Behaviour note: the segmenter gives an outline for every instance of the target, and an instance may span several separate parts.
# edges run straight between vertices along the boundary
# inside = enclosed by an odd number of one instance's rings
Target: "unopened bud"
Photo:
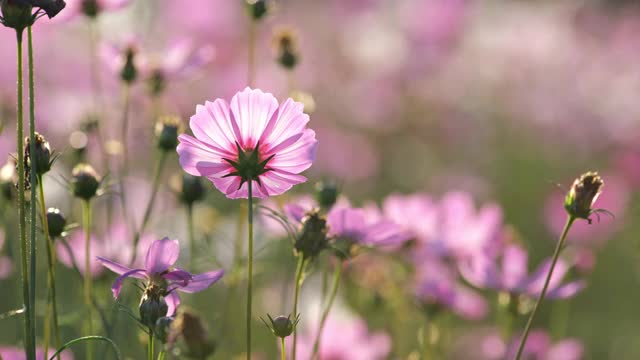
[[[181,122],[179,118],[174,116],[166,116],[161,118],[156,124],[155,131],[156,134],[158,147],[163,151],[175,151],[178,144],[178,136],[181,129]]]
[[[293,319],[291,319],[291,315],[287,316],[282,315],[275,318],[273,318],[268,314],[269,323],[263,319],[262,320],[265,324],[271,331],[276,337],[285,338],[292,334],[296,326],[299,321],[299,316],[297,316]]]
[[[274,34],[273,42],[276,54],[276,59],[278,63],[286,69],[291,70],[298,64],[300,57],[298,50],[298,42],[296,32],[292,29],[283,27],[277,30]]]
[[[196,202],[200,201],[204,198],[206,194],[206,190],[201,178],[202,177],[193,176],[184,172],[181,176],[177,176],[176,180],[174,184],[174,189],[178,196],[181,202],[187,205],[191,205]]]
[[[303,258],[314,258],[319,255],[321,251],[328,247],[327,231],[328,232],[326,219],[317,212],[319,211],[315,210],[308,213],[302,218],[301,229],[294,245],[297,252],[302,254]]]
[[[85,200],[88,200],[96,196],[99,188],[101,179],[93,167],[87,164],[83,163],[76,165],[72,171],[72,178],[71,185],[74,196],[78,197]]]
[[[575,180],[565,199],[564,207],[570,216],[583,219],[590,220],[590,216],[593,212],[593,205],[601,193],[604,182],[597,172],[591,172],[591,171],[582,175]]]
[[[50,145],[43,136],[36,132],[35,135],[35,145],[34,164],[31,163],[31,159],[30,152],[31,148],[30,143],[30,139],[28,136],[25,140],[24,156],[25,168],[28,172],[34,170],[37,175],[43,175],[50,170],[52,166]]]
[[[121,80],[126,83],[131,84],[136,80],[137,76],[137,70],[135,64],[135,58],[137,50],[134,46],[128,46],[125,51],[125,61],[120,73]]]
[[[272,5],[272,0],[246,0],[247,10],[249,15],[253,20],[258,21],[264,18],[270,12]]]
[[[155,292],[146,291],[142,298],[139,308],[140,317],[142,323],[151,329],[154,329],[159,318],[167,316],[168,306],[164,298],[164,297]]]
[[[66,225],[66,219],[60,210],[56,208],[49,208],[46,214],[48,226],[49,236],[53,239],[60,237],[64,233]]]
[[[335,183],[331,182],[318,182],[315,186],[315,194],[316,200],[322,209],[328,210],[336,203],[339,193],[338,187]]]

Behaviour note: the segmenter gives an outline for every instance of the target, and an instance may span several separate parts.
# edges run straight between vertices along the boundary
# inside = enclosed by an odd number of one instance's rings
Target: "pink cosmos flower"
[[[4,360],[26,360],[27,358],[25,352],[23,348],[9,347],[0,347],[0,358]],[[59,356],[63,360],[73,360],[74,356],[70,350],[66,350]],[[41,347],[36,350],[36,360],[49,360],[44,358],[44,351]],[[56,350],[51,347],[48,351],[49,356],[53,355]]]
[[[116,223],[100,238],[93,233],[90,239],[91,254],[113,259],[126,264],[130,263],[133,255],[132,242],[133,237],[124,223]],[[82,274],[86,274],[85,263],[85,235],[83,231],[78,231],[73,233],[67,241],[68,247],[62,242],[56,242],[56,250],[61,263],[70,268],[77,267]],[[137,253],[135,266],[142,266],[144,257],[146,250],[154,239],[152,235],[143,233],[137,247]],[[93,278],[97,277],[101,275],[104,269],[97,260],[91,259],[89,272]]]
[[[154,241],[149,247],[146,255],[144,267],[132,269],[119,263],[97,256],[98,261],[108,269],[120,275],[112,285],[113,298],[118,298],[124,280],[129,277],[145,280],[162,287],[168,308],[167,316],[172,316],[181,300],[175,290],[187,293],[193,293],[201,291],[209,287],[220,279],[225,271],[221,269],[198,274],[192,274],[174,266],[179,256],[180,250],[178,240],[173,240],[166,238]]]
[[[532,330],[529,336],[523,352],[523,358],[534,360],[578,360],[582,359],[584,351],[584,346],[577,339],[564,339],[554,343],[548,333],[543,330]],[[490,335],[485,338],[482,348],[483,352],[487,354],[483,359],[492,360],[510,359],[515,357],[519,343],[519,338],[512,342],[507,347],[498,335]],[[503,351],[491,351],[490,346],[494,349],[499,349]]]
[[[389,355],[391,348],[391,339],[387,334],[380,332],[370,333],[365,322],[359,319],[353,320],[339,319],[329,316],[322,333],[322,339],[319,350],[319,360],[379,360],[386,359]],[[317,324],[311,326],[312,331],[308,331],[299,335],[297,342],[297,358],[302,359],[310,359],[313,351],[313,346],[315,339]],[[291,345],[291,336],[285,340]]]
[[[485,317],[488,311],[488,307],[484,298],[473,290],[461,284],[455,271],[449,266],[439,259],[431,257],[427,257],[416,265],[416,276],[414,286],[415,295],[426,307],[446,308],[462,318],[470,320],[479,320]]]
[[[551,263],[551,259],[545,260],[530,276],[528,272],[528,256],[526,250],[519,245],[511,244],[505,247],[499,264],[496,259],[491,259],[487,257],[475,257],[459,264],[460,274],[471,284],[480,288],[488,288],[515,294],[524,294],[532,297],[538,296],[541,291]],[[563,279],[571,267],[565,260],[559,258],[549,284],[547,299],[562,299],[572,297],[585,287],[584,281],[573,281],[562,284]]]
[[[273,95],[249,87],[233,96],[230,104],[222,99],[196,106],[196,114],[190,118],[190,126],[195,137],[184,134],[179,137],[180,143],[177,148],[180,164],[187,173],[196,176],[205,176],[222,192],[229,198],[248,198],[248,181],[252,182],[253,197],[263,198],[284,193],[294,185],[305,182],[306,178],[299,174],[310,167],[315,156],[315,151],[317,142],[314,131],[306,128],[309,118],[303,111],[303,104],[296,102],[289,98],[280,105]]]

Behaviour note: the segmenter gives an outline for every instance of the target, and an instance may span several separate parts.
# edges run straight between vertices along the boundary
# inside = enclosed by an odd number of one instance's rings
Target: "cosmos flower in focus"
[[[322,333],[322,339],[319,350],[319,360],[345,359],[352,360],[380,360],[388,358],[391,348],[391,339],[387,334],[380,332],[370,333],[364,320],[356,319],[352,320],[344,319],[338,319],[329,315]],[[309,327],[314,331],[308,331],[298,335],[296,354],[298,359],[310,359],[313,351],[313,347],[317,325],[313,325]],[[291,344],[291,338],[287,338],[288,344]]]
[[[492,259],[485,257],[477,257],[461,263],[459,267],[462,276],[471,284],[477,287],[493,289],[506,292],[510,294],[521,294],[533,297],[538,296],[541,291],[551,263],[550,259],[545,260],[531,275],[528,271],[528,255],[525,249],[518,245],[510,244],[504,248],[501,259]],[[563,259],[559,259],[555,267],[546,296],[549,299],[562,299],[572,297],[585,287],[584,281],[573,281],[562,284],[562,280],[570,269],[570,265]]]
[[[314,131],[306,128],[309,118],[303,111],[303,105],[290,99],[281,104],[270,94],[249,87],[233,96],[230,104],[220,99],[197,106],[195,115],[191,116],[190,127],[195,137],[184,134],[179,137],[180,143],[177,148],[181,166],[188,173],[195,176],[204,176],[213,182],[216,188],[232,199],[248,197],[248,181],[252,182],[253,197],[263,198],[282,194],[295,185],[306,181],[305,177],[299,174],[310,167],[313,161],[317,142]]]
[[[124,265],[101,257],[97,257],[98,261],[108,269],[120,275],[111,286],[114,298],[118,298],[125,279],[130,277],[147,281],[146,288],[158,288],[165,300],[168,307],[167,316],[172,316],[181,301],[175,290],[188,293],[193,293],[201,291],[211,286],[223,276],[225,270],[216,270],[198,274],[192,274],[174,266],[179,256],[180,250],[178,241],[167,238],[154,241],[149,247],[146,255],[144,267],[132,269]]]

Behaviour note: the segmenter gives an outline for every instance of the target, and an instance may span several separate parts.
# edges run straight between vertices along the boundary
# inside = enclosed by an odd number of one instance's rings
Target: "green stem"
[[[563,248],[568,233],[572,225],[576,218],[570,215],[569,215],[563,231],[558,242],[554,252],[550,268],[541,292],[527,321],[523,335],[521,339],[515,360],[520,360],[525,345],[534,319],[538,309],[546,294],[553,272],[561,251]]]
[[[91,236],[91,220],[92,222],[91,205],[90,200],[83,200],[83,224],[85,236],[85,258],[84,281],[84,301],[87,312],[86,327],[86,332],[89,336],[93,333],[92,314],[93,303],[92,302],[92,279],[90,270],[91,260],[90,244]],[[87,353],[86,356],[88,360],[91,360],[93,356],[92,351],[92,344],[89,342],[86,349]]]
[[[294,289],[293,317],[298,316],[298,304],[299,294],[301,286],[305,260],[303,255],[299,253],[298,258],[295,278]],[[293,339],[291,359],[294,360],[296,359],[297,331],[297,325],[293,332]]]
[[[149,330],[148,345],[148,360],[154,360],[154,355],[155,351],[154,346],[154,337],[153,333],[150,328]]]
[[[249,87],[253,87],[255,80],[255,59],[256,37],[256,20],[250,19],[249,27],[248,32],[248,80],[247,82]]]
[[[161,350],[158,355],[157,360],[164,360],[165,358],[165,351],[163,350]]]
[[[68,348],[73,345],[80,342],[103,341],[108,342],[114,350],[117,360],[123,359],[118,347],[112,340],[106,337],[100,336],[86,336],[84,337],[78,338],[70,341],[66,343],[51,356],[48,360],[52,360]]]
[[[53,324],[55,347],[60,348],[60,342],[56,295],[55,270],[55,261],[56,257],[54,245],[48,230],[49,229],[46,208],[43,186],[43,179],[40,174],[37,179],[39,191],[42,225],[45,238],[49,271],[48,272],[48,281],[49,293],[47,310],[47,314],[51,307]],[[45,358],[48,358],[48,339],[45,335]],[[49,322],[49,314],[46,315],[45,321]],[[46,333],[48,333],[49,326],[47,325],[45,329]]]
[[[286,360],[286,353],[285,342],[285,338],[283,337],[281,337],[281,360]]]
[[[28,265],[28,255],[26,231],[25,179],[24,164],[24,143],[23,120],[24,111],[23,108],[23,51],[22,30],[16,30],[17,48],[17,140],[18,193],[19,238],[20,242],[23,301],[25,308],[24,326],[25,346],[25,351],[29,360],[35,359],[35,344],[32,340],[30,332],[31,317],[33,316],[33,311],[29,301],[30,295]]]
[[[30,145],[30,163],[31,167],[30,174],[30,183],[31,185],[30,200],[30,278],[29,282],[30,288],[30,307],[33,311],[33,315],[30,319],[30,335],[33,346],[35,346],[36,332],[35,300],[36,290],[36,267],[37,263],[36,232],[36,193],[34,187],[37,180],[36,175],[37,171],[35,158],[36,154],[35,133],[35,115],[34,72],[32,35],[32,29],[30,25],[27,32],[28,44],[28,66],[29,72],[28,76],[29,86],[29,121],[30,127],[29,131]]]
[[[317,358],[315,357],[320,355],[318,354],[320,346],[321,336],[329,314],[337,294],[338,289],[340,281],[341,275],[342,263],[337,263],[334,273],[333,281],[330,296],[322,314],[320,323],[317,331],[316,336],[313,347],[312,359]]]
[[[145,211],[140,227],[136,232],[134,236],[133,247],[133,254],[131,264],[135,262],[137,255],[137,249],[138,243],[142,234],[145,230],[150,218],[155,202],[157,194],[161,180],[162,171],[164,167],[165,161],[167,156],[167,152],[162,151],[158,160],[154,174],[151,195],[146,207]]]
[[[253,204],[252,183],[253,181],[250,177],[247,182],[248,186],[248,207],[247,211],[248,235],[248,252],[247,275],[247,297],[246,320],[246,329],[247,333],[246,338],[246,346],[247,360],[251,360],[251,326],[252,304],[252,284],[253,262]]]
[[[195,269],[196,245],[194,233],[193,205],[194,204],[188,204],[186,208],[187,212],[187,226],[190,251],[189,251],[190,270],[194,271]]]
[[[122,156],[121,167],[119,177],[120,197],[119,195],[122,211],[123,218],[132,234],[135,230],[135,225],[132,225],[127,214],[125,179],[128,173],[128,157],[129,157],[127,140],[128,138],[129,118],[130,98],[130,86],[125,82],[122,93],[123,101],[123,110],[121,128],[121,135]]]

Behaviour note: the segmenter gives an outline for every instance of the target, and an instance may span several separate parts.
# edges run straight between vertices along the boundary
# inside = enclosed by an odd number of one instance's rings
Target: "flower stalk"
[[[82,201],[83,207],[83,225],[85,236],[85,260],[84,283],[84,301],[87,312],[86,329],[87,336],[93,334],[92,314],[93,310],[92,293],[92,279],[90,271],[91,259],[90,243],[91,237],[92,211],[90,199],[86,199]],[[89,341],[86,347],[87,355],[87,359],[90,360],[93,358],[92,349],[92,345]]]
[[[251,325],[252,303],[252,284],[253,262],[253,202],[252,185],[253,181],[251,177],[249,177],[247,182],[248,186],[247,225],[248,223],[248,251],[247,274],[247,297],[246,320],[247,333],[246,338],[247,356],[247,360],[251,360]]]
[[[302,277],[304,270],[305,258],[302,254],[298,254],[298,259],[296,271],[294,289],[294,294],[293,313],[296,317],[298,313],[298,306],[299,294],[302,283]],[[297,340],[297,333],[296,328],[294,328],[293,337],[292,353],[291,358],[292,360],[296,360]]]
[[[572,225],[576,219],[574,215],[569,215],[562,233],[555,249],[550,267],[541,292],[535,304],[526,324],[524,332],[521,339],[515,359],[520,360],[533,322],[539,307],[545,296],[555,267],[560,254],[563,248],[568,233]]]
[[[337,294],[341,277],[342,263],[337,263],[335,271],[334,269],[334,274],[332,286],[328,301],[324,310],[322,314],[320,323],[317,331],[316,336],[313,347],[312,359],[319,357],[319,353],[318,355],[321,339],[321,335],[327,320],[329,314]]]
[[[36,193],[34,187],[37,180],[36,176],[37,172],[36,166],[35,114],[34,73],[33,52],[32,29],[30,25],[27,32],[28,44],[28,65],[29,73],[28,77],[29,85],[29,117],[30,161],[31,171],[29,171],[31,188],[30,197],[30,280],[29,278],[30,292],[29,300],[31,311],[35,310],[36,280],[37,255],[36,226]],[[30,337],[35,347],[36,329],[36,319],[35,312],[33,312],[30,321]]]

